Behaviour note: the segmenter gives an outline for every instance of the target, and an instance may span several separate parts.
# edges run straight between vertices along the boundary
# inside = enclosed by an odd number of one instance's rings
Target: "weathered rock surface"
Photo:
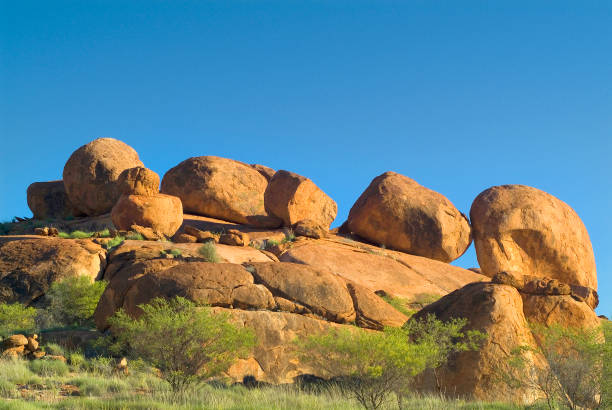
[[[315,239],[319,239],[323,238],[327,236],[329,231],[327,227],[316,222],[308,219],[304,219],[299,221],[292,226],[295,235],[309,237]]]
[[[442,391],[448,395],[494,401],[509,400],[526,403],[531,403],[540,396],[534,388],[513,389],[499,381],[499,371],[512,372],[506,361],[512,349],[521,346],[535,347],[535,340],[526,323],[521,296],[514,287],[489,283],[475,283],[466,286],[425,307],[410,319],[416,321],[431,313],[443,321],[453,318],[465,318],[469,320],[465,330],[478,330],[488,335],[479,350],[459,353],[452,357],[448,364],[439,369],[438,374]],[[419,382],[420,390],[435,390],[435,382],[426,373]],[[531,366],[541,366],[545,363],[542,358],[531,354],[527,356]]]
[[[345,239],[333,240],[307,241],[302,244],[296,244],[281,255],[280,260],[287,262],[301,263],[332,272],[373,291],[382,290],[387,294],[412,300],[421,295],[444,295],[472,282],[488,280],[485,276],[441,262],[416,256],[381,249]]]
[[[112,209],[111,216],[114,225],[120,230],[130,230],[133,225],[138,225],[146,228],[150,228],[155,232],[170,237],[175,234],[180,227],[183,221],[183,211],[181,201],[178,197],[161,194],[147,195],[124,195],[120,197],[118,201]]]
[[[466,217],[443,195],[422,186],[410,178],[393,172],[387,172],[374,179],[352,207],[348,219],[348,228],[356,234],[374,243],[412,254],[446,262],[454,261],[465,252],[471,241],[470,226]]]
[[[355,312],[352,299],[342,279],[330,272],[299,264],[276,262],[269,263],[253,263],[248,265],[257,282],[263,284],[276,296],[280,296],[304,305],[314,313],[334,322],[345,323],[355,320]]]
[[[86,276],[94,279],[100,276],[106,264],[106,255],[102,248],[88,240],[75,240],[40,237],[33,239],[21,239],[17,237],[0,237],[0,303],[12,303],[17,302],[29,305],[44,295],[53,282],[71,276]]]
[[[233,246],[248,246],[250,242],[250,238],[248,234],[244,232],[237,230],[230,230],[225,233],[221,234],[219,238],[219,243],[228,245]]]
[[[328,228],[335,218],[337,213],[337,206],[335,202],[311,181],[310,179],[288,171],[281,170],[276,172],[265,190],[265,208],[268,213],[283,220],[284,226],[290,226],[303,219],[309,219],[319,224]]]
[[[159,194],[160,179],[158,174],[151,170],[144,167],[135,167],[124,170],[119,176],[118,181],[120,193],[126,195],[140,195],[149,196]]]
[[[65,165],[63,172],[63,179],[66,192],[73,206],[86,215],[100,215],[109,212],[121,195],[118,184],[118,176],[126,169],[143,165],[134,149],[122,142],[111,138],[99,138],[77,149],[70,157]]]
[[[54,218],[63,219],[69,217],[83,215],[80,211],[76,210],[70,201],[66,193],[63,181],[40,182],[35,182],[30,185],[27,190],[27,202],[29,207],[32,212],[35,219],[43,219]]]
[[[267,181],[270,181],[276,172],[275,170],[269,167],[263,165],[257,164],[251,164],[250,166],[254,169],[258,171],[261,175],[265,177]]]
[[[356,313],[356,324],[360,327],[381,330],[386,326],[399,327],[403,325],[409,318],[396,310],[372,291],[355,283],[348,282],[347,287],[353,300]]]
[[[255,169],[246,164],[229,159],[211,156],[201,156],[187,159],[168,171],[162,179],[161,189],[163,193],[180,197],[185,212],[192,213],[244,224],[248,223],[247,217],[257,215],[266,215],[264,207],[264,192],[268,183],[265,177]]]
[[[582,328],[593,328],[599,326],[599,319],[593,310],[584,302],[576,300],[568,295],[547,295],[527,294],[521,292],[525,317],[530,322],[549,326],[554,324],[565,327]]]
[[[470,213],[478,260],[483,273],[490,277],[501,271],[518,271],[528,275],[556,279],[567,284],[585,286],[597,290],[596,268],[592,246],[587,231],[579,217],[571,207],[548,193],[531,187],[520,185],[503,185],[490,188],[481,193],[473,202]]]

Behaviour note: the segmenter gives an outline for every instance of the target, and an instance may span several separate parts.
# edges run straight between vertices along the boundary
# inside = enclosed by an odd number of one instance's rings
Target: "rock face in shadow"
[[[63,179],[67,195],[74,207],[84,214],[92,216],[101,215],[109,212],[121,195],[118,182],[119,175],[126,169],[136,167],[143,166],[136,151],[125,143],[112,138],[99,138],[77,149],[70,157],[66,163],[63,172]]]
[[[106,255],[102,248],[88,240],[76,240],[41,237],[37,239],[7,240],[0,236],[0,303],[13,303],[18,302],[26,305],[30,305],[44,295],[52,283],[70,276],[86,276],[95,279],[101,276],[106,264]]]
[[[62,219],[82,215],[82,213],[76,209],[70,201],[66,193],[63,181],[40,182],[35,182],[30,185],[27,190],[27,200],[28,206],[32,212],[35,219],[43,220],[48,218],[57,219]]]
[[[513,349],[522,346],[536,347],[536,342],[528,327],[523,310],[523,303],[518,291],[513,286],[488,283],[473,283],[451,293],[426,307],[413,316],[410,320],[419,320],[430,314],[434,315],[440,320],[444,321],[454,318],[465,318],[469,320],[464,330],[478,330],[486,334],[487,338],[478,351],[461,352],[453,356],[446,365],[438,370],[438,375],[441,392],[453,396],[495,401],[508,400],[529,404],[541,396],[537,390],[528,388],[513,389],[499,381],[499,372],[512,372],[506,361]],[[437,391],[436,383],[431,373],[423,375],[419,382],[418,388],[423,391]],[[531,366],[545,366],[545,360],[541,357],[531,354],[527,356]]]
[[[527,275],[543,278],[552,278],[571,285],[578,285],[597,290],[597,280],[595,263],[592,245],[585,227],[580,218],[570,206],[551,195],[535,188],[521,185],[504,185],[492,187],[479,194],[472,204],[470,215],[473,227],[473,234],[479,264],[484,274],[491,277],[502,271],[517,271]]]
[[[349,230],[371,242],[411,254],[445,262],[453,261],[463,254],[471,243],[470,226],[465,216],[443,195],[422,186],[408,177],[392,172],[386,172],[373,180],[351,208],[347,223]]]
[[[168,171],[162,179],[161,188],[162,193],[176,196],[180,198],[185,212],[222,219],[228,221],[244,224],[249,224],[248,217],[267,215],[264,208],[264,193],[268,184],[267,180],[260,172],[248,165],[234,160],[212,156],[201,156],[187,159]]]

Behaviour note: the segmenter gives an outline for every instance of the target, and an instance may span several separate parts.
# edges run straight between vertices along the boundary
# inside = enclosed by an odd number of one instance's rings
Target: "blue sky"
[[[340,210],[334,226],[344,221],[351,206],[373,177],[389,169],[404,174],[447,196],[465,214],[478,193],[493,185],[517,183],[541,188],[570,204],[582,218],[593,241],[598,269],[601,314],[612,316],[611,194],[612,114],[612,3],[604,1],[309,1],[53,1],[0,1],[0,220],[28,214],[25,191],[30,182],[60,179],[64,163],[74,149],[98,136],[119,138],[135,148],[146,165],[160,174],[190,156],[215,155],[286,169],[308,176],[337,201]],[[469,267],[477,264],[473,247],[454,264]]]

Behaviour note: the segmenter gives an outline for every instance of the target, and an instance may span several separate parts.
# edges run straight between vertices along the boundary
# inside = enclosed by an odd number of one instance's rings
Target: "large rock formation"
[[[88,240],[73,240],[41,237],[29,239],[25,239],[18,237],[0,237],[0,303],[12,303],[17,302],[29,305],[44,295],[53,282],[71,276],[87,276],[94,279],[100,277],[106,264],[106,255],[99,245],[94,244]]]
[[[348,230],[374,243],[412,254],[446,262],[454,261],[465,252],[471,242],[470,227],[466,217],[444,196],[420,185],[412,179],[393,172],[387,172],[374,179],[352,207],[348,219]]]
[[[32,212],[35,219],[45,219],[52,218],[63,219],[75,216],[80,216],[83,214],[75,208],[70,201],[66,193],[63,181],[40,182],[33,182],[27,189],[27,202],[29,207]]]
[[[143,165],[134,149],[122,142],[111,138],[99,138],[77,149],[70,157],[65,165],[63,173],[63,179],[67,195],[75,208],[87,215],[99,215],[109,212],[121,194],[117,183],[119,175],[126,169]]]
[[[132,195],[151,196],[159,193],[160,179],[157,173],[144,167],[135,167],[124,170],[119,176],[118,181],[120,193],[126,195]]]
[[[488,280],[488,278],[468,270],[437,261],[420,257],[378,248],[357,242],[343,239],[313,241],[309,240],[295,244],[280,256],[281,261],[300,263],[327,270],[374,291],[382,290],[387,294],[411,300],[416,299],[424,295],[435,295],[442,296],[472,282]]]
[[[113,208],[111,214],[112,220],[115,226],[121,230],[130,230],[133,225],[150,228],[156,233],[170,237],[176,233],[183,221],[183,214],[182,205],[180,199],[174,196],[161,194],[151,195],[152,196],[136,195],[122,195]]]
[[[483,273],[490,277],[501,271],[518,271],[524,274],[544,278],[552,278],[571,285],[580,285],[597,290],[596,269],[592,245],[585,227],[579,217],[567,204],[547,193],[532,187],[520,185],[504,185],[490,188],[481,193],[473,202],[470,213],[473,229],[473,233],[478,260]]]
[[[212,217],[243,224],[250,223],[247,217],[260,216],[266,216],[264,205],[264,193],[268,183],[265,177],[255,169],[246,164],[229,159],[212,156],[202,156],[187,159],[168,171],[163,177],[161,187],[162,193],[176,196],[180,198],[185,212]]]
[[[284,226],[290,226],[304,219],[308,219],[328,228],[335,218],[337,213],[337,206],[335,202],[313,183],[310,179],[288,171],[280,170],[275,173],[265,191],[265,208],[268,213],[283,220]]]
[[[431,313],[444,322],[452,318],[465,318],[469,320],[464,330],[478,330],[488,335],[479,350],[459,353],[450,358],[449,362],[438,370],[438,375],[441,392],[453,396],[495,401],[508,400],[524,403],[531,403],[541,395],[533,388],[514,388],[500,381],[501,374],[514,372],[507,360],[513,349],[522,346],[536,347],[536,342],[527,325],[521,297],[516,289],[510,286],[487,283],[474,283],[457,290],[419,311],[411,320],[420,320]],[[435,380],[426,373],[419,381],[419,389],[427,391],[436,391]],[[526,358],[531,366],[545,366],[544,358],[529,353]]]

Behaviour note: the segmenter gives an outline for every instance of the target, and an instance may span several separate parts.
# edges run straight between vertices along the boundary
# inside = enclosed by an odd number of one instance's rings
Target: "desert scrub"
[[[136,240],[141,241],[145,240],[143,235],[139,233],[135,232],[129,232],[125,237],[126,240]]]
[[[162,250],[160,251],[160,255],[166,255],[168,254],[173,256],[176,257],[182,256],[182,252],[180,249],[174,248],[173,249],[167,250]]]
[[[42,377],[65,376],[69,371],[68,365],[64,362],[60,360],[46,360],[43,359],[39,360],[34,360],[29,363],[29,369],[34,373]]]
[[[46,310],[49,313],[51,322],[61,326],[78,326],[85,327],[93,325],[93,314],[100,298],[107,284],[105,281],[94,281],[90,278],[86,276],[73,276],[53,283],[50,288],[45,297],[49,304]]]
[[[208,242],[204,244],[198,249],[198,252],[205,260],[209,262],[217,263],[221,260],[220,259],[217,253],[216,246],[213,242]]]
[[[115,236],[115,237],[111,239],[104,244],[104,247],[109,251],[118,246],[125,240],[125,238],[121,236]]]
[[[37,312],[35,308],[31,307],[26,307],[20,303],[8,304],[2,303],[0,306],[0,338],[8,336],[16,332],[31,332],[35,327],[35,319]]]

